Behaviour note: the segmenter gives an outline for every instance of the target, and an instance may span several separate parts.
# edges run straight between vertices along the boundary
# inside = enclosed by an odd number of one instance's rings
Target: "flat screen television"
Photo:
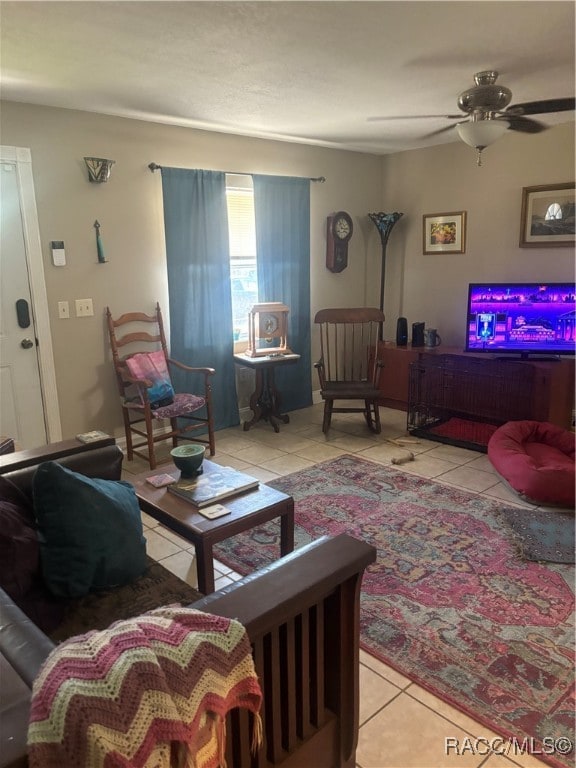
[[[574,283],[528,283],[519,281],[507,283],[473,283],[469,285],[467,308],[466,351],[515,354],[525,357],[529,355],[546,355],[553,356],[574,354],[576,342],[576,293]]]

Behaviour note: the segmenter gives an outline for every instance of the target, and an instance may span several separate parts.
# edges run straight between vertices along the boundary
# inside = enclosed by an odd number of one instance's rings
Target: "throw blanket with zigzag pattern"
[[[261,692],[254,668],[250,644],[244,627],[238,622],[192,609],[166,607],[151,611],[134,619],[117,622],[105,631],[94,631],[69,639],[52,651],[34,682],[28,736],[29,764],[31,768],[149,768],[215,768],[225,765],[225,715],[233,707],[243,707],[254,713],[254,748],[259,744]]]

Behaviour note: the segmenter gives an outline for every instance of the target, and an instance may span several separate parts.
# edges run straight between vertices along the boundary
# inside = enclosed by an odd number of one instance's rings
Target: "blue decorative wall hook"
[[[100,234],[100,223],[96,219],[93,225],[96,231],[96,241],[98,261],[100,263],[106,263],[102,242]]]

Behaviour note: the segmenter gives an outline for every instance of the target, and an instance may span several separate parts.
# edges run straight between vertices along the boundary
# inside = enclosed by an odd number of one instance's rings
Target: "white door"
[[[14,438],[18,448],[26,449],[46,444],[49,439],[60,439],[59,413],[56,399],[50,331],[47,319],[43,273],[38,280],[38,264],[35,265],[37,290],[35,294],[31,278],[31,260],[41,258],[29,154],[26,150],[3,147],[0,159],[0,429],[0,435]],[[35,305],[40,294],[40,313],[47,326],[40,333]],[[45,345],[43,361],[40,354],[41,344]],[[46,374],[44,382],[41,376],[44,370]],[[16,152],[4,152],[12,149]]]

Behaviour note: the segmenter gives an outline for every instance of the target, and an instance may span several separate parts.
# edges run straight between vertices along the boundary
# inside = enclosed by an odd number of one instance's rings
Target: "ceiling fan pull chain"
[[[482,153],[483,147],[476,147],[477,156],[476,161],[477,166],[480,167],[482,166]]]

